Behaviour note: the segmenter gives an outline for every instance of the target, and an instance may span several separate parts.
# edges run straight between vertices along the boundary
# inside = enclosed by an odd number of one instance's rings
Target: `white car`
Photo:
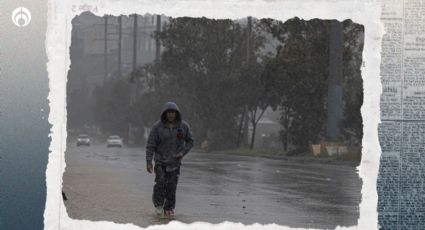
[[[107,140],[107,147],[120,147],[120,149],[123,145],[123,143],[122,138],[116,135],[111,135],[113,136],[109,136]]]
[[[88,135],[86,134],[82,134],[78,136],[77,139],[77,146],[86,145],[86,146],[90,146],[90,139]]]

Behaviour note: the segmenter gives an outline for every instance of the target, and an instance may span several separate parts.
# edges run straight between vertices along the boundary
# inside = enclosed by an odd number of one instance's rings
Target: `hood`
[[[165,112],[168,110],[175,110],[176,112],[176,121],[179,122],[182,120],[181,112],[180,111],[176,103],[172,102],[168,102],[166,103],[165,103],[161,113],[161,121],[165,122],[164,121],[166,120],[165,116]]]

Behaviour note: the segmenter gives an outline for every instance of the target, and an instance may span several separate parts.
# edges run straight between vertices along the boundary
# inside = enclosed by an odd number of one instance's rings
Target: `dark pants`
[[[153,202],[156,207],[163,206],[164,210],[172,210],[175,208],[176,196],[176,190],[179,176],[180,172],[180,168],[170,172],[166,172],[166,166],[157,164],[156,163],[154,168],[155,176],[155,184],[153,190]]]

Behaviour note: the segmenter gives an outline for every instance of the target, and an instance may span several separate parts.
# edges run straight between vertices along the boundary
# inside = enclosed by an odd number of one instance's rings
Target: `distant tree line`
[[[244,144],[242,138],[246,120],[252,127],[255,136],[256,127],[265,110],[270,107],[281,112],[280,121],[282,128],[280,139],[286,151],[290,144],[300,149],[305,149],[309,144],[318,142],[325,135],[327,110],[327,93],[329,69],[329,20],[314,20],[306,21],[295,18],[282,23],[271,19],[252,20],[252,26],[248,26],[250,21],[242,23],[230,20],[220,20],[182,17],[170,20],[155,37],[161,42],[163,50],[160,60],[141,67],[125,78],[110,80],[93,90],[92,123],[102,128],[105,132],[112,131],[126,133],[129,122],[139,127],[150,127],[158,117],[164,101],[175,101],[181,108],[184,118],[190,122],[198,143],[208,138],[211,149],[221,149],[236,148]],[[363,102],[363,89],[360,68],[362,61],[363,37],[364,27],[347,20],[343,22],[343,78],[342,82],[343,94],[343,120],[340,125],[341,131],[341,140],[362,140],[362,122],[360,108]],[[129,104],[131,94],[130,87],[137,82],[140,90],[132,105]],[[264,48],[272,43],[276,44],[276,52],[265,52]],[[78,97],[74,95],[76,100],[69,99],[68,108],[72,108]],[[253,148],[254,139],[250,137],[248,145]],[[72,124],[73,118],[69,117]]]

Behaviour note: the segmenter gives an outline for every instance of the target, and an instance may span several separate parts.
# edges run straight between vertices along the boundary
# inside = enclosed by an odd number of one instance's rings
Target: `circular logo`
[[[31,14],[29,10],[23,7],[19,7],[15,9],[12,14],[12,20],[15,25],[19,27],[24,27],[28,25],[30,23],[31,19]]]

